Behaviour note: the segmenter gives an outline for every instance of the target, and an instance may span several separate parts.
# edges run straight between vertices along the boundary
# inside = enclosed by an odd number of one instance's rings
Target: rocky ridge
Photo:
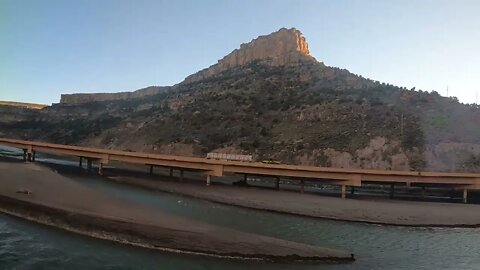
[[[20,102],[4,101],[0,101],[0,106],[6,106],[17,107],[22,108],[39,110],[44,108],[48,106],[48,105],[43,104],[29,103]]]
[[[237,67],[242,66],[257,60],[262,60],[263,62],[273,66],[280,66],[292,63],[296,63],[304,61],[316,61],[310,54],[308,44],[300,31],[294,28],[289,29],[283,28],[278,31],[264,36],[260,36],[248,43],[241,45],[239,49],[236,49],[213,65],[207,68],[189,76],[185,79],[184,83],[189,83],[205,79],[216,75],[224,71]]]
[[[87,93],[65,94],[61,95],[60,103],[65,104],[76,104],[92,102],[99,101],[105,101],[124,100],[136,98],[139,98],[156,95],[170,87],[151,86],[131,92],[106,93],[95,93],[91,94]]]

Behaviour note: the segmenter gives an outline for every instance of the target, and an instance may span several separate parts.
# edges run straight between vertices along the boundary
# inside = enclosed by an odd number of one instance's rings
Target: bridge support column
[[[305,185],[303,184],[305,184],[303,179],[302,181],[301,179],[301,193],[303,194],[305,191]]]
[[[23,149],[23,161],[26,162],[27,160],[27,149]]]
[[[468,191],[465,187],[463,190],[463,203],[467,203],[468,199]]]
[[[150,164],[149,173],[151,175],[153,175],[153,167],[155,166],[151,165]]]
[[[101,162],[99,162],[98,167],[99,165],[98,169],[98,173],[99,175],[103,175],[103,163]]]
[[[393,199],[394,197],[394,190],[395,188],[394,183],[391,183],[390,186],[390,196],[389,194],[390,199]]]
[[[83,157],[79,157],[79,167],[82,168],[83,166]]]
[[[280,184],[280,177],[277,176],[276,179],[275,189],[278,190],[279,190]]]
[[[422,187],[421,198],[424,199],[426,198],[426,190],[425,186]]]
[[[346,185],[342,185],[341,188],[341,198],[344,199],[346,198]]]
[[[92,169],[92,160],[91,159],[87,159],[87,170],[90,172]]]
[[[173,177],[173,168],[170,168],[169,171],[169,176],[172,177]]]
[[[32,151],[32,161],[34,162],[36,158],[36,151]]]
[[[180,172],[180,174],[179,181],[183,181],[184,172],[185,171],[181,169]]]
[[[30,162],[32,161],[32,153],[31,152],[27,152],[27,161]]]
[[[248,174],[244,174],[244,176],[243,183],[246,184],[247,184],[247,180]]]
[[[206,183],[207,186],[210,186],[211,184],[211,175],[207,174]]]

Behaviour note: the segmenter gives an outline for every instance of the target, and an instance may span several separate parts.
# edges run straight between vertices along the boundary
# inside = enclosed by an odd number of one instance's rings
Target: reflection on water
[[[86,176],[74,178],[79,182],[125,198],[153,206],[170,213],[210,223],[229,227],[244,231],[257,233],[295,241],[348,250],[355,253],[357,260],[354,264],[342,265],[281,264],[233,261],[165,253],[124,246],[79,236],[41,226],[6,216],[0,214],[0,268],[5,269],[175,269],[244,269],[248,267],[252,269],[479,269],[480,229],[424,229],[355,224],[283,215],[233,207],[167,194],[133,188]]]

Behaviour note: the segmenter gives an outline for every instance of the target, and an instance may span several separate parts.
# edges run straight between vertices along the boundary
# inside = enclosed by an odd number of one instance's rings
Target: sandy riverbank
[[[279,260],[299,260],[352,261],[352,255],[347,252],[314,246],[242,232],[199,222],[163,213],[158,209],[112,196],[94,190],[57,173],[44,166],[32,163],[28,164],[17,162],[0,162],[0,211],[37,222],[82,234],[129,244],[169,251],[225,257]]]
[[[219,185],[205,186],[204,181],[189,181],[179,182],[164,176],[148,177],[135,177],[113,176],[109,178],[120,183],[132,185],[152,190],[173,193],[220,203],[255,209],[317,218],[388,225],[428,227],[480,227],[480,205],[453,203],[394,200],[384,199],[369,200],[365,199],[344,199],[313,194],[301,194],[296,192],[250,187]]]

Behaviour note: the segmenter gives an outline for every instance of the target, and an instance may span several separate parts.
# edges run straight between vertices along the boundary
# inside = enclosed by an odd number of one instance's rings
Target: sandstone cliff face
[[[124,100],[134,98],[140,98],[155,95],[169,88],[170,87],[160,87],[153,86],[141,89],[132,92],[107,93],[99,93],[89,94],[85,93],[71,94],[62,94],[61,97],[60,103],[65,104],[78,104],[99,101],[120,100]]]
[[[289,29],[283,28],[278,31],[265,36],[261,36],[246,44],[242,44],[239,49],[236,49],[222,59],[216,64],[195,74],[188,76],[183,83],[189,83],[205,79],[216,75],[224,71],[235,67],[242,66],[257,60],[263,60],[264,62],[273,66],[280,66],[292,63],[297,63],[303,61],[316,61],[310,54],[307,43],[301,32],[295,28]]]

